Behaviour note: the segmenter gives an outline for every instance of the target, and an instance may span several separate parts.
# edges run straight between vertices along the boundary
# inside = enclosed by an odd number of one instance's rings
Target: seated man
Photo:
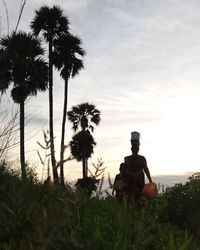
[[[124,167],[124,171],[127,181],[128,186],[127,193],[127,200],[128,202],[132,202],[134,201],[135,206],[139,206],[141,197],[142,195],[142,190],[145,183],[145,179],[144,174],[145,173],[150,183],[151,182],[152,182],[151,176],[148,168],[146,160],[144,156],[138,155],[140,143],[139,140],[140,134],[137,132],[133,132],[131,135],[131,143],[132,145],[131,149],[133,154],[124,158],[124,162],[125,166]]]

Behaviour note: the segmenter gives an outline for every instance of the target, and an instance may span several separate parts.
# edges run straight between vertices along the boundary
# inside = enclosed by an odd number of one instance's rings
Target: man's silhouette
[[[138,154],[139,150],[140,142],[139,143],[140,135],[138,132],[132,132],[131,135],[131,145],[132,155],[124,157],[124,169],[123,169],[125,174],[128,186],[127,193],[127,200],[128,202],[132,202],[134,201],[135,206],[139,206],[141,197],[142,195],[142,190],[145,183],[145,178],[144,174],[146,174],[147,178],[148,178],[149,182],[152,182],[151,176],[149,171],[145,157]]]

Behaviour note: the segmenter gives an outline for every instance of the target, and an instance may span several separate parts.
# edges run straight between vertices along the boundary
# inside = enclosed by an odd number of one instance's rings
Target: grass
[[[43,185],[30,173],[26,183],[22,183],[17,172],[8,171],[5,164],[1,164],[0,173],[0,249],[4,250],[23,249],[32,249],[37,250],[50,249],[65,249],[76,250],[80,249],[89,250],[125,250],[129,249],[140,250],[162,250],[195,250],[199,249],[199,243],[195,235],[188,231],[181,229],[178,225],[174,225],[167,217],[162,222],[161,218],[168,208],[163,200],[148,202],[142,210],[136,211],[122,203],[117,202],[114,198],[107,198],[101,199],[97,197],[90,198],[79,191],[74,191],[68,187],[64,188],[51,185]]]

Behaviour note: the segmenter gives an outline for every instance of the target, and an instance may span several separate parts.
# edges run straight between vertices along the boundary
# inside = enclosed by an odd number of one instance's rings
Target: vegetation
[[[33,95],[37,95],[37,91],[45,91],[47,88],[47,66],[45,62],[41,57],[44,52],[41,46],[40,40],[36,38],[29,34],[23,32],[13,33],[9,36],[7,36],[1,39],[0,44],[1,47],[0,52],[0,92],[4,93],[10,86],[12,83],[11,96],[15,103],[19,104],[20,108],[20,158],[21,164],[22,176],[24,179],[26,175],[25,166],[25,154],[24,131],[24,126],[25,112],[24,108],[27,97]]]
[[[95,105],[87,103],[83,103],[72,107],[72,110],[67,113],[69,121],[72,122],[73,126],[72,127],[75,133],[80,127],[81,131],[80,132],[74,135],[71,142],[70,141],[71,152],[74,157],[79,161],[82,160],[83,170],[83,178],[86,178],[88,175],[88,168],[87,164],[88,158],[92,156],[91,155],[93,152],[93,148],[96,144],[90,132],[94,132],[94,125],[99,125],[101,119],[100,118],[100,110],[96,109]]]
[[[70,141],[70,147],[72,156],[78,161],[82,161],[83,163],[83,169],[82,167],[83,174],[83,178],[87,178],[87,165],[86,160],[92,155],[94,146],[96,145],[96,142],[95,142],[93,137],[88,130],[84,131],[81,131],[76,134],[72,137],[72,141]]]
[[[18,125],[19,125],[17,121],[19,111],[18,113],[18,110],[13,103],[11,104],[9,99],[4,101],[1,100],[1,97],[0,99],[0,160],[5,159],[6,156],[10,149],[16,147],[18,143],[18,141],[15,141],[15,139],[17,135],[18,129]]]
[[[16,171],[4,161],[0,161],[0,250],[31,249],[67,249],[76,250],[80,249],[95,250],[125,250],[129,249],[140,250],[196,250],[200,249],[200,213],[199,209],[200,199],[200,174],[193,175],[185,184],[178,184],[168,189],[153,200],[143,200],[143,205],[141,209],[134,209],[133,205],[118,201],[107,192],[103,193],[102,188],[105,170],[102,160],[98,160],[97,165],[93,164],[95,172],[90,171],[87,164],[96,143],[93,137],[94,125],[98,126],[100,122],[100,112],[93,104],[83,103],[72,107],[71,111],[67,112],[68,86],[69,79],[77,75],[83,67],[82,58],[85,54],[79,38],[69,33],[68,20],[63,14],[62,10],[57,5],[51,8],[44,6],[35,12],[35,16],[31,24],[34,35],[23,32],[16,32],[26,0],[22,2],[21,12],[14,32],[0,40],[0,93],[11,90],[11,97],[20,107],[20,149],[21,171]],[[44,139],[45,145],[38,143],[45,151],[44,158],[38,153],[42,165],[49,164],[48,157],[51,157],[54,184],[50,182],[50,175],[43,184],[34,172],[25,162],[24,124],[25,102],[29,96],[37,95],[37,91],[44,91],[49,87],[49,134],[44,132]],[[55,158],[53,120],[53,65],[60,71],[60,75],[65,80],[60,159],[58,163]],[[70,143],[71,154],[77,160],[83,162],[83,178],[78,180],[73,187],[64,181],[64,162],[72,158],[64,159],[64,149],[68,146],[64,145],[66,116],[73,125],[74,135]],[[10,145],[11,134],[16,126],[15,122],[16,116],[14,115],[5,126],[1,126],[0,140],[6,136],[6,140],[0,143],[3,147],[0,152],[0,158]],[[41,46],[41,41],[37,36],[41,33],[48,44],[49,60],[48,67],[44,59],[44,51]],[[57,173],[60,166],[60,181]]]
[[[190,229],[181,225],[177,226],[170,221],[161,221],[163,214],[160,213],[169,201],[164,196],[170,194],[170,190],[153,202],[147,202],[143,210],[135,211],[130,207],[118,202],[111,197],[101,199],[97,197],[90,198],[78,190],[73,190],[68,186],[63,187],[40,183],[32,172],[27,172],[27,181],[22,183],[17,172],[9,170],[5,163],[1,163],[0,170],[0,240],[1,244],[0,249],[61,249],[87,249],[96,250],[101,249],[110,250],[114,249],[119,250],[135,249],[142,250],[150,249],[153,250],[158,250],[162,249],[167,250],[198,250],[200,245],[197,237]],[[176,197],[172,187],[171,192],[171,199]],[[196,213],[191,213],[189,217],[195,219]],[[176,213],[176,206],[173,206],[172,212]],[[195,194],[200,198],[199,191]],[[199,213],[198,208],[197,206],[195,211]],[[181,209],[184,209],[184,203]],[[197,223],[195,228],[198,229]],[[158,211],[157,215],[154,211]]]
[[[65,82],[64,91],[64,100],[63,109],[62,128],[61,138],[60,159],[60,181],[63,186],[64,184],[64,163],[65,135],[65,131],[66,121],[67,111],[68,89],[68,82],[70,77],[74,78],[75,76],[79,74],[80,70],[83,69],[83,61],[77,57],[77,55],[82,57],[85,55],[85,51],[82,49],[81,44],[81,40],[77,37],[70,34],[62,34],[59,38],[55,40],[54,45],[55,45],[54,56],[54,63],[56,67],[60,70],[60,74],[62,78],[63,78]]]
[[[161,222],[168,222],[178,226],[183,229],[186,229],[194,234],[200,238],[200,227],[199,229],[200,221],[200,212],[199,208],[200,200],[200,174],[195,174],[190,177],[188,181],[184,184],[177,184],[172,187],[167,189],[164,194],[160,197],[160,201],[161,205],[159,207],[156,211],[158,217]]]
[[[54,141],[53,118],[53,54],[54,40],[62,34],[68,33],[68,19],[63,14],[62,10],[58,6],[54,6],[50,9],[48,6],[44,6],[35,12],[35,16],[31,24],[32,31],[37,37],[41,33],[48,44],[49,54],[49,68],[48,66],[49,78],[49,122],[50,142],[51,155],[52,169],[54,181],[55,185],[59,183],[59,179],[56,164],[55,154]]]

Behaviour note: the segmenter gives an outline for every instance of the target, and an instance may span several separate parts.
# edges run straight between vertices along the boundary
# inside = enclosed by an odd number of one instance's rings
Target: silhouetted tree
[[[98,126],[100,122],[100,111],[97,109],[96,109],[95,105],[91,104],[90,104],[86,102],[72,107],[72,110],[67,113],[69,121],[73,123],[73,127],[72,127],[75,132],[80,128],[80,129],[85,131],[87,129],[91,130],[93,133],[94,129],[94,125]]]
[[[41,46],[40,40],[34,37],[30,34],[27,34],[24,32],[13,33],[9,36],[7,36],[1,39],[0,42],[1,49],[0,50],[0,90],[3,94],[10,86],[12,83],[11,95],[14,102],[20,105],[20,158],[22,174],[22,178],[25,178],[26,174],[25,163],[25,156],[24,133],[24,107],[25,101],[28,96],[37,95],[37,91],[45,91],[48,86],[48,68],[45,62],[42,58],[44,51]]]
[[[72,110],[67,113],[69,121],[73,123],[73,127],[72,127],[75,132],[80,128],[83,133],[85,133],[90,130],[93,132],[94,130],[94,125],[99,125],[101,119],[100,118],[100,112],[99,110],[95,108],[95,105],[87,103],[83,103],[72,107]],[[88,158],[83,156],[82,163],[83,161],[83,167],[84,177],[87,177],[87,160]]]
[[[65,128],[67,111],[68,89],[68,81],[70,77],[72,78],[76,76],[84,66],[83,65],[83,61],[79,58],[77,57],[79,56],[83,57],[85,55],[85,51],[82,49],[81,44],[81,40],[77,37],[70,34],[64,34],[59,37],[59,38],[55,40],[54,47],[54,58],[55,58],[54,62],[56,67],[60,70],[61,70],[60,74],[62,78],[63,78],[65,82],[64,91],[64,100],[63,109],[62,128],[61,138],[60,159],[60,178],[61,184],[64,184],[64,148]]]
[[[53,6],[52,8],[46,7],[48,6],[44,6],[37,10],[35,12],[35,16],[31,24],[31,27],[35,35],[37,35],[37,36],[41,33],[48,44],[49,52],[49,127],[51,146],[51,157],[52,167],[53,173],[54,183],[59,183],[58,173],[57,170],[55,156],[54,141],[53,118],[53,68],[52,53],[53,49],[54,41],[57,38],[62,34],[68,32],[68,19],[63,15],[63,11],[57,6]]]
[[[81,131],[76,134],[72,137],[72,141],[70,143],[70,147],[72,156],[78,161],[82,161],[83,163],[83,167],[82,171],[83,175],[83,178],[87,177],[87,159],[90,158],[93,152],[93,149],[96,144],[93,137],[88,130],[84,131]]]

